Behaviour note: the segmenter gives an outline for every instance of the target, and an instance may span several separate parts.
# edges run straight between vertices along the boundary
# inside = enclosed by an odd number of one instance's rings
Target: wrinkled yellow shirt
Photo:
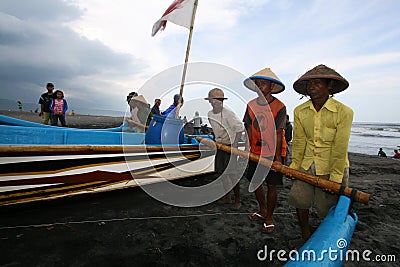
[[[294,111],[294,130],[292,146],[292,162],[290,167],[296,169],[302,168],[308,170],[314,161],[317,175],[323,175],[330,174],[330,180],[338,183],[342,182],[345,167],[349,167],[348,154],[348,145],[353,117],[353,111],[348,107],[333,98],[329,97],[323,107],[317,112],[310,100],[296,107]]]

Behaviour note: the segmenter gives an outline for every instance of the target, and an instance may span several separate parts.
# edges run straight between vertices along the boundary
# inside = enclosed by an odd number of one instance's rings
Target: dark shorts
[[[252,161],[248,161],[247,173],[246,178],[251,182],[254,177],[258,181],[265,178],[265,182],[268,184],[278,185],[282,185],[283,183],[283,174],[278,172],[273,171],[268,167],[257,163]]]
[[[237,170],[237,156],[234,155],[221,150],[217,149],[214,166],[215,167],[215,171],[219,174],[225,173],[226,174],[236,174]]]

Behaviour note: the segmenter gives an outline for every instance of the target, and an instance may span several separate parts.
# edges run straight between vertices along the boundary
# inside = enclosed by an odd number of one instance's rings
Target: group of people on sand
[[[334,70],[324,65],[318,65],[301,76],[293,85],[294,90],[301,95],[307,96],[311,99],[296,107],[294,111],[294,125],[293,140],[291,150],[292,157],[290,167],[347,186],[349,176],[348,144],[353,117],[353,110],[336,100],[332,96],[348,88],[350,83]],[[208,113],[208,118],[213,130],[216,142],[233,147],[237,147],[243,131],[247,134],[246,150],[261,157],[285,164],[287,148],[286,137],[292,139],[290,126],[290,135],[284,134],[287,128],[288,118],[285,104],[273,95],[285,91],[285,86],[274,72],[270,68],[265,68],[244,80],[244,85],[256,93],[257,97],[247,103],[245,114],[241,121],[235,113],[222,106],[225,100],[224,93],[221,89],[215,88],[210,91],[207,98],[212,108]],[[273,233],[275,229],[274,214],[278,194],[277,185],[283,185],[283,175],[268,167],[248,160],[246,178],[256,185],[255,196],[259,206],[259,210],[248,215],[249,220],[262,222],[261,230],[267,233]],[[315,207],[319,217],[325,217],[332,205],[336,204],[338,197],[327,190],[323,190],[299,180],[294,180],[291,189],[288,200],[289,204],[296,208],[297,215],[302,235],[301,238],[292,242],[293,247],[299,247],[310,237],[309,214],[311,207]],[[236,158],[221,150],[217,150],[215,161],[215,172],[224,175],[237,182],[233,189],[235,198],[233,208],[237,209],[241,206],[239,185],[236,168]],[[229,192],[219,201],[223,203],[230,203],[231,198]]]
[[[391,157],[394,159],[400,159],[400,151],[399,153],[398,149],[394,149],[394,155]],[[387,155],[383,150],[383,148],[380,148],[378,152],[378,156],[383,157],[385,157],[386,159]]]
[[[130,130],[141,133],[145,132],[152,119],[155,115],[168,117],[175,118],[184,102],[183,98],[178,94],[173,95],[173,103],[164,111],[160,111],[161,99],[154,99],[154,104],[152,108],[143,95],[140,95],[136,92],[130,92],[127,97],[127,102],[130,107],[130,118],[124,119],[128,122]]]
[[[57,126],[59,120],[62,127],[67,127],[66,120],[66,113],[68,109],[68,104],[64,96],[63,91],[59,90],[54,91],[55,87],[53,83],[49,82],[46,86],[47,92],[43,93],[39,98],[40,110],[39,116],[42,116],[42,124],[49,124],[49,120],[51,125]]]
[[[294,82],[293,87],[296,92],[311,99],[296,107],[294,111],[294,123],[290,167],[345,186],[348,184],[349,174],[348,145],[353,117],[353,110],[332,97],[348,88],[349,82],[334,70],[324,65],[318,65],[304,74]],[[212,109],[207,114],[216,142],[236,148],[244,131],[247,135],[245,150],[264,158],[284,164],[288,164],[287,158],[288,144],[292,136],[292,130],[285,104],[274,96],[285,90],[285,86],[275,73],[269,68],[264,68],[243,81],[244,86],[255,92],[256,97],[247,103],[244,117],[240,120],[235,113],[222,105],[227,99],[220,88],[212,88],[205,99],[210,103]],[[255,185],[255,197],[259,206],[258,210],[248,215],[249,220],[262,222],[261,230],[267,233],[275,232],[274,214],[278,193],[277,186],[283,184],[283,175],[272,168],[253,161],[248,161],[247,166],[246,178]],[[310,237],[309,214],[310,208],[315,207],[319,217],[325,217],[332,205],[336,204],[338,197],[328,190],[323,190],[299,180],[293,180],[288,200],[289,204],[295,207],[301,231],[301,238],[293,242],[293,246],[298,247]],[[140,122],[144,129],[153,115],[176,117],[177,108],[184,103],[179,94],[175,95],[171,106],[162,113],[159,109],[162,100],[156,99],[152,109],[143,96],[133,92],[126,98],[131,108],[132,119]],[[241,208],[239,179],[237,169],[237,157],[218,149],[215,158],[214,166],[217,173],[232,181],[234,198],[233,209]],[[219,203],[231,203],[231,191],[219,199]]]

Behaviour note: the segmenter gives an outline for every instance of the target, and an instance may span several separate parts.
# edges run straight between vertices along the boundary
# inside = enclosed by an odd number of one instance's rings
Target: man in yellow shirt
[[[332,69],[324,65],[319,65],[302,75],[293,85],[295,91],[312,99],[296,107],[294,113],[294,130],[292,146],[292,162],[291,167],[347,186],[349,174],[348,145],[353,117],[353,110],[333,98],[331,96],[348,88],[349,84],[342,76]],[[310,237],[310,231],[308,219],[310,207],[315,206],[319,217],[325,217],[332,205],[336,204],[338,196],[301,181],[294,180],[289,196],[289,204],[296,207],[297,214],[302,233],[302,243]]]

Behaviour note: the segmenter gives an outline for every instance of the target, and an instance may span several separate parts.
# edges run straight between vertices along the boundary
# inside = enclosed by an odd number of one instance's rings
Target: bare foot
[[[231,204],[232,202],[230,198],[231,197],[224,197],[218,200],[218,204]]]
[[[232,209],[237,210],[241,208],[241,202],[236,202],[232,205]]]

